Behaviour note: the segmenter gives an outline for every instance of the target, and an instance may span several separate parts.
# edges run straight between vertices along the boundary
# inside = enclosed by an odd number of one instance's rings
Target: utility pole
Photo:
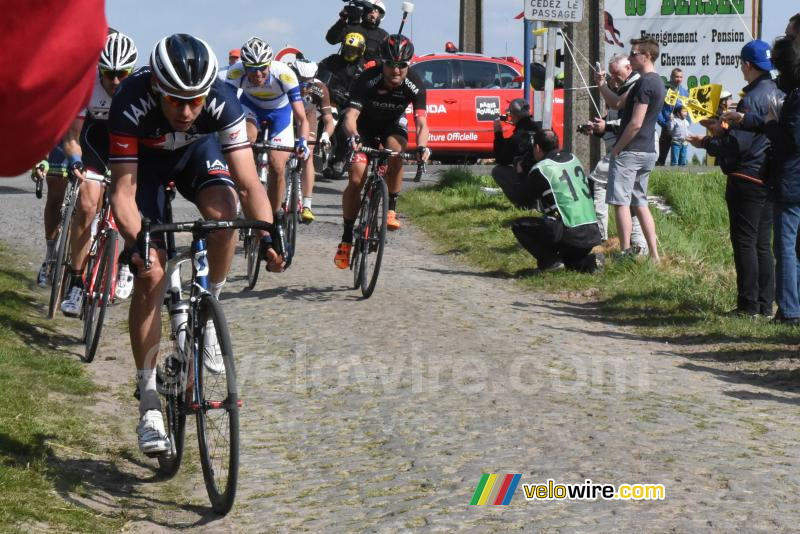
[[[464,52],[483,53],[483,0],[460,0],[459,39],[459,50]]]

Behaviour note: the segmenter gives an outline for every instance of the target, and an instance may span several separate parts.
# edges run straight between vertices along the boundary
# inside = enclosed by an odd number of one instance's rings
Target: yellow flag
[[[672,89],[668,89],[666,93],[665,100],[664,100],[666,104],[671,106],[675,106],[679,97],[679,93]]]
[[[689,99],[683,98],[682,100],[689,112],[693,122],[697,122],[702,119],[713,117],[717,116],[717,111],[719,103],[722,86],[718,84],[709,84],[692,88],[689,92]]]

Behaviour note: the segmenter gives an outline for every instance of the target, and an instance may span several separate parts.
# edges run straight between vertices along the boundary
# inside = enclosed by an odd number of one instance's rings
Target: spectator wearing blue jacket
[[[800,38],[786,36],[776,40],[772,49],[772,62],[779,73],[776,86],[787,94],[784,100],[777,99],[772,100],[766,113],[748,112],[742,114],[734,112],[723,115],[723,119],[741,123],[739,128],[750,131],[764,131],[772,146],[766,157],[769,192],[774,204],[774,232],[773,247],[776,263],[776,300],[779,308],[774,321],[800,326],[800,262],[797,249],[798,228],[800,228]]]
[[[661,111],[657,118],[657,123],[661,129],[659,140],[658,158],[656,162],[657,167],[665,165],[666,159],[671,151],[672,139],[670,131],[670,123],[676,108],[680,109],[683,105],[679,99],[674,106],[666,103],[663,104]],[[682,96],[689,96],[688,90],[681,85],[684,76],[683,71],[679,68],[675,68],[671,71],[670,80],[666,87],[668,89],[673,89]]]
[[[729,216],[729,228],[737,279],[737,304],[731,315],[771,317],[774,298],[774,263],[771,247],[773,219],[773,206],[768,197],[767,176],[767,155],[770,149],[769,138],[763,133],[723,128],[717,119],[709,119],[701,122],[714,136],[690,135],[689,140],[693,146],[705,149],[709,155],[714,156],[727,178],[725,197]],[[770,103],[783,98],[784,94],[777,87],[770,74],[773,67],[769,54],[771,48],[765,41],[755,40],[746,44],[741,51],[741,71],[747,84],[743,90],[743,97],[737,105],[737,112],[764,116],[769,112]]]

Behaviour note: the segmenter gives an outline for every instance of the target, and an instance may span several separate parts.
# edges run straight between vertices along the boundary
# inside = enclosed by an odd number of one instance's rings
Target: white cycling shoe
[[[144,454],[149,455],[154,455],[166,452],[170,447],[170,443],[165,428],[161,411],[153,409],[147,411],[140,419],[137,429],[139,450]]]
[[[40,268],[39,272],[37,276],[37,285],[40,287],[45,287],[51,284],[51,271],[50,267],[49,262],[43,262]]]
[[[132,273],[128,265],[124,263],[120,265],[118,272],[118,277],[115,292],[116,298],[123,299],[127,299],[130,295],[132,291],[134,278]]]
[[[78,317],[80,314],[83,296],[83,289],[77,286],[74,286],[70,288],[67,298],[61,303],[60,308],[64,315],[70,317]]]
[[[220,375],[225,373],[225,368],[221,349],[217,339],[215,328],[213,321],[209,320],[206,324],[203,334],[204,338],[204,352],[203,356],[205,368],[212,374]]]

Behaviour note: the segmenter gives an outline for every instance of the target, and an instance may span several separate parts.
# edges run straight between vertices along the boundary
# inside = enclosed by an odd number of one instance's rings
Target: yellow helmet
[[[347,34],[343,40],[342,45],[341,54],[347,62],[353,62],[362,56],[366,48],[366,44],[364,36],[362,34],[355,32]]]

